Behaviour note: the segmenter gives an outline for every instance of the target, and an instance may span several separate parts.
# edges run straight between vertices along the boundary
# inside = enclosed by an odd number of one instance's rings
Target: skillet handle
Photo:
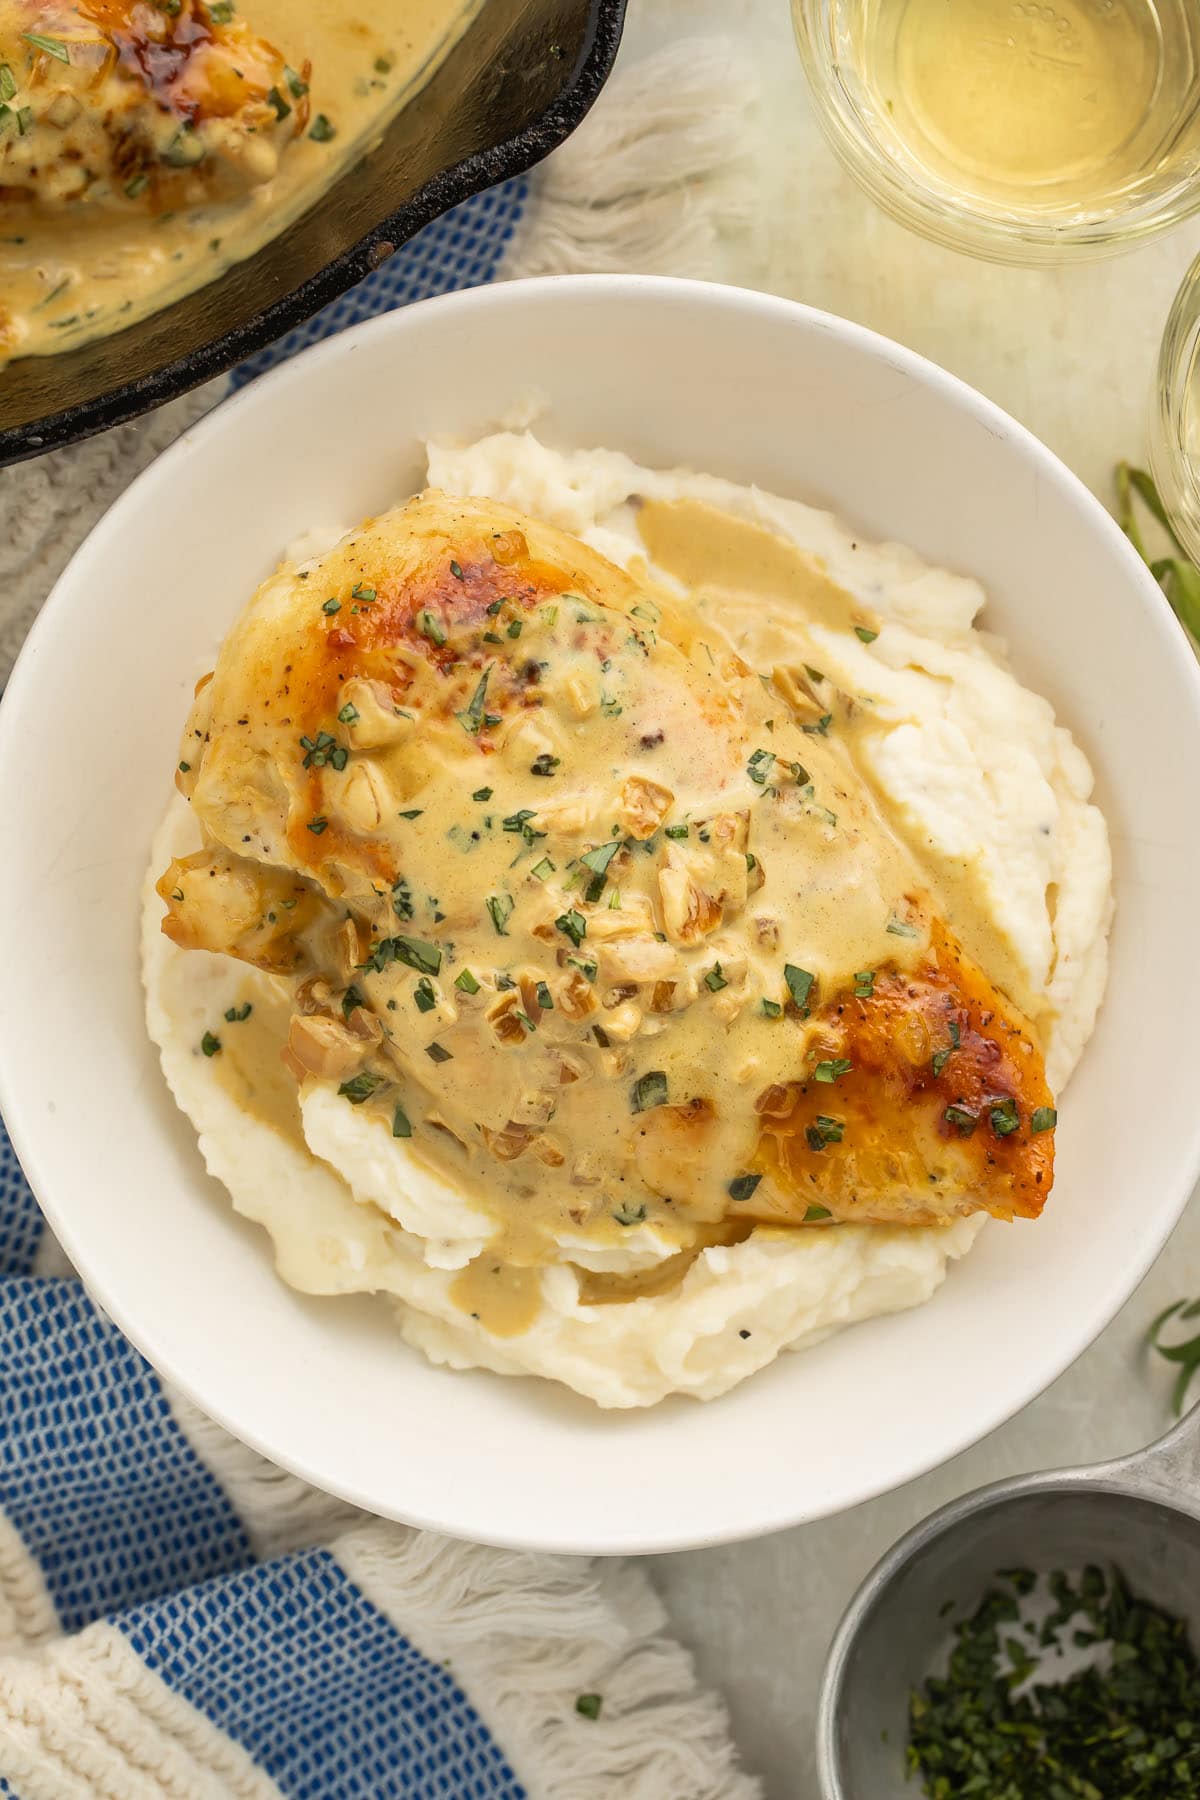
[[[1200,1504],[1200,1403],[1196,1403],[1184,1417],[1165,1434],[1142,1450],[1120,1462],[1120,1474],[1134,1486],[1160,1494],[1165,1490],[1175,1496],[1189,1498]]]

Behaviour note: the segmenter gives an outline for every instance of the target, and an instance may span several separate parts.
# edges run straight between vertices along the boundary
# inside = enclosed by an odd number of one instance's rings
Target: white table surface
[[[1144,460],[1145,427],[1158,343],[1172,296],[1200,244],[1200,219],[1122,258],[1056,270],[1009,269],[977,262],[926,243],[881,214],[842,172],[818,131],[791,36],[786,0],[632,0],[625,56],[684,32],[735,32],[761,71],[764,95],[756,156],[762,202],[761,237],[729,247],[728,279],[791,296],[864,323],[926,354],[973,384],[1028,425],[1109,502],[1112,465],[1122,457]],[[680,1635],[695,1651],[703,1676],[725,1692],[746,1765],[762,1776],[769,1800],[808,1800],[816,1795],[812,1747],[815,1700],[824,1654],[841,1611],[859,1579],[898,1535],[942,1502],[983,1482],[1011,1474],[1116,1454],[1150,1440],[1168,1424],[1171,1370],[1143,1349],[1144,1330],[1157,1311],[1182,1295],[1200,1295],[1200,1202],[1195,1200],[1146,1281],[1087,1354],[1022,1414],[956,1460],[906,1488],[837,1518],[748,1543],[654,1559],[650,1567]],[[1131,1231],[1136,1231],[1137,1194],[1129,1195]]]

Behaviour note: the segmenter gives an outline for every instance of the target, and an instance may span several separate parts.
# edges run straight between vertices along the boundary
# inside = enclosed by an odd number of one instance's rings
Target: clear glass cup
[[[1156,385],[1150,424],[1150,464],[1154,482],[1177,539],[1192,561],[1200,564],[1200,258],[1196,258],[1173,301],[1160,349]]]
[[[840,158],[871,197],[896,219],[942,244],[996,261],[1032,264],[1110,253],[1166,229],[1200,208],[1200,4],[1192,0],[791,0],[796,37],[822,126]]]

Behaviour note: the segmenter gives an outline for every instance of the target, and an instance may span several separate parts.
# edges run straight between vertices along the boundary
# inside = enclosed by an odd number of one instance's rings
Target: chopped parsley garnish
[[[411,809],[398,812],[398,817],[407,820],[412,820],[422,815],[423,809]]]
[[[931,1060],[932,1071],[935,1077],[940,1076],[952,1053],[952,1048],[946,1047],[934,1053]]]
[[[473,792],[472,797],[474,801],[482,803],[488,801],[492,796],[494,790],[490,787],[483,787]]]
[[[528,823],[535,815],[535,809],[525,808],[502,819],[502,829],[506,832],[521,835],[525,842],[531,846],[538,837],[544,837],[545,833],[535,832]]]
[[[319,836],[327,829],[328,821],[324,816],[316,816],[308,822],[307,829],[314,834]]]
[[[456,560],[451,559],[449,565],[450,571],[453,577],[461,581],[464,579],[463,570]]]
[[[709,991],[716,992],[728,986],[728,982],[724,976],[719,961],[704,976],[704,984]]]
[[[814,1203],[808,1206],[803,1216],[803,1223],[816,1222],[827,1219],[832,1216],[830,1209],[818,1204]]]
[[[320,768],[329,764],[339,771],[345,768],[349,753],[328,733],[321,730],[313,740],[307,736],[302,736],[299,741],[304,752],[303,768]]]
[[[457,989],[468,994],[477,994],[480,990],[480,983],[470,969],[463,969],[455,979],[454,984]]]
[[[1035,1135],[1055,1128],[1057,1123],[1057,1110],[1051,1107],[1039,1106],[1032,1111],[1030,1121],[1030,1132]]]
[[[818,1062],[814,1070],[814,1076],[816,1081],[827,1084],[832,1084],[841,1076],[851,1071],[853,1065],[851,1060],[843,1058],[822,1060]]]
[[[325,114],[320,113],[315,118],[308,134],[311,139],[318,142],[328,142],[336,136],[336,128]]]
[[[684,822],[664,828],[664,836],[669,839],[676,840],[688,839],[689,833],[689,826]]]
[[[869,644],[877,639],[878,632],[862,626],[854,626],[856,636],[865,644]]]
[[[167,145],[163,155],[166,162],[173,167],[191,167],[203,160],[205,153],[204,143],[196,136],[193,125],[186,121],[175,133]]]
[[[417,615],[417,629],[419,634],[438,647],[444,646],[447,640],[446,632],[441,622],[435,614],[428,609],[421,609]]]
[[[990,1120],[994,1133],[1001,1138],[1017,1131],[1020,1122],[1016,1100],[1010,1097],[988,1102]]]
[[[414,916],[414,907],[411,890],[405,878],[401,877],[392,887],[391,894],[393,909],[399,918],[406,921],[411,920]]]
[[[634,1113],[638,1113],[668,1104],[668,1081],[665,1071],[651,1071],[641,1076],[635,1083],[631,1091],[631,1108]]]
[[[290,116],[292,109],[289,103],[285,99],[277,86],[272,86],[268,91],[266,98],[276,115],[277,120],[282,120]]]
[[[369,972],[380,973],[392,963],[397,962],[429,975],[437,974],[441,968],[442,954],[440,947],[409,936],[395,936],[379,940],[373,947],[368,958],[361,967]]]
[[[136,199],[149,187],[149,176],[144,173],[139,173],[130,179],[125,185],[123,191],[127,198]]]
[[[231,1007],[225,1010],[224,1017],[227,1023],[242,1022],[249,1018],[253,1009],[251,1002],[245,1002],[241,1007]]]
[[[469,735],[477,735],[484,720],[486,691],[490,675],[490,668],[484,670],[480,678],[467,708],[456,712],[454,716]]]
[[[58,39],[33,32],[26,32],[21,34],[22,39],[37,49],[64,63],[70,63],[70,56],[67,44]]]
[[[437,1003],[437,996],[428,977],[422,977],[416,985],[414,993],[415,1004],[420,1012],[425,1013],[435,1008]]]
[[[203,1035],[201,1041],[201,1050],[206,1058],[210,1058],[220,1052],[222,1047],[220,1039],[210,1031],[206,1031]]]
[[[954,1623],[951,1653],[909,1698],[907,1766],[927,1795],[998,1800],[1193,1800],[1200,1794],[1200,1663],[1186,1619],[1131,1591],[1120,1569],[1091,1564],[1072,1574],[1050,1569],[1040,1581],[1031,1569],[997,1570],[974,1609]],[[1082,1650],[1092,1652],[1065,1665],[1062,1659]],[[1019,1601],[1039,1587],[1026,1609]],[[897,1781],[903,1765],[897,1748]]]
[[[543,980],[536,983],[535,994],[538,1006],[543,1010],[552,1010],[554,1003],[548,984]]]
[[[827,735],[829,727],[832,721],[832,714],[827,712],[815,722],[802,723],[801,729],[808,734]]]
[[[809,772],[804,765],[798,762],[793,762],[788,765],[792,772],[797,785],[804,787],[810,784],[811,780]]]
[[[551,777],[559,766],[561,759],[548,753],[542,753],[536,757],[529,770],[533,775],[543,777]]]
[[[958,1105],[951,1105],[946,1108],[943,1116],[947,1122],[955,1127],[959,1135],[964,1137],[969,1136],[973,1133],[978,1122],[977,1116],[967,1109]]]
[[[761,1002],[761,1012],[766,1018],[776,1019],[782,1015],[783,1007],[780,1003],[764,997]]]
[[[732,1179],[727,1186],[727,1192],[734,1201],[742,1201],[751,1197],[754,1193],[762,1178],[760,1173],[743,1173]]]
[[[283,73],[287,87],[293,98],[298,99],[308,92],[308,84],[302,78],[295,69],[285,64]],[[210,13],[215,14],[215,8],[210,8]]]
[[[811,973],[787,962],[784,966],[784,975],[792,1000],[804,1017],[808,1015],[808,1002],[816,977]]]
[[[580,945],[587,931],[586,919],[575,908],[558,916],[554,922],[557,929],[564,933],[577,949]]]
[[[324,602],[322,606],[323,613],[331,616],[337,613],[341,610],[341,603],[338,599],[331,597]]]
[[[358,1007],[364,1005],[364,999],[359,989],[352,984],[346,988],[341,1004],[341,1009],[344,1019],[349,1019],[351,1013]]]
[[[352,703],[348,702],[338,711],[337,718],[339,722],[349,725],[357,722],[361,716]]]
[[[543,857],[530,871],[531,875],[540,881],[545,881],[551,873],[555,872],[556,866],[549,857]]]
[[[817,683],[823,682],[826,678],[824,673],[811,665],[804,664],[805,672],[811,681]]]
[[[486,905],[497,935],[507,935],[507,922],[513,913],[515,902],[508,893],[487,896]]]
[[[591,1720],[596,1720],[600,1717],[603,1701],[602,1696],[597,1693],[584,1693],[577,1696],[575,1703],[575,1711],[580,1715]]]
[[[837,1118],[819,1114],[813,1123],[806,1128],[806,1140],[810,1148],[815,1151],[822,1151],[828,1144],[842,1142],[844,1133],[844,1122]]]
[[[235,11],[234,0],[211,0],[208,9],[210,21],[215,24],[227,24],[232,20]]]
[[[510,622],[507,627],[507,636],[511,639],[515,639],[520,636],[523,628],[523,621],[518,619]]]
[[[644,1203],[636,1204],[626,1201],[618,1208],[614,1209],[613,1217],[617,1223],[627,1227],[645,1221],[647,1209]]]
[[[615,840],[588,851],[579,858],[581,865],[589,870],[593,877],[586,890],[585,899],[593,902],[599,899],[605,884],[608,869],[621,845],[620,840]]]
[[[862,999],[873,997],[876,974],[875,970],[856,971],[854,978],[855,985],[854,990],[855,997]]]
[[[754,783],[761,786],[766,785],[776,759],[774,754],[760,748],[752,754],[747,765],[747,774]]]
[[[177,765],[180,772],[190,772],[191,764],[185,760],[181,760]]]
[[[567,957],[568,965],[575,968],[589,981],[595,981],[598,966],[596,962],[589,959],[581,959],[573,957]]]
[[[392,1138],[407,1139],[412,1137],[412,1125],[401,1105],[397,1104],[394,1109],[392,1121]]]
[[[894,915],[887,921],[886,929],[887,933],[906,938],[914,939],[920,936],[918,928]]]
[[[426,1046],[426,1053],[432,1061],[439,1064],[452,1059],[452,1053],[436,1043]]]
[[[393,65],[390,59],[384,56],[380,56],[375,58],[373,66],[376,73],[383,75],[390,73]]]
[[[384,1085],[384,1078],[380,1075],[365,1069],[351,1079],[341,1084],[338,1089],[339,1096],[347,1098],[353,1105],[360,1105],[372,1097],[379,1088]]]

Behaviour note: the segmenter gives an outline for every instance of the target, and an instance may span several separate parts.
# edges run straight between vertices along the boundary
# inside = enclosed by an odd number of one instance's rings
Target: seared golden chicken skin
[[[1053,1180],[1053,1110],[1034,1030],[962,952],[854,767],[844,728],[854,707],[811,668],[761,675],[704,640],[681,606],[571,538],[493,503],[427,494],[363,527],[313,564],[283,567],[254,597],[197,697],[177,775],[210,847],[164,873],[165,930],[178,944],[224,950],[294,981],[295,1010],[285,1058],[297,1077],[340,1081],[348,1101],[377,1109],[525,1231],[513,1256],[538,1261],[534,1212],[546,1236],[652,1223],[682,1250],[743,1235],[756,1222],[812,1228],[842,1221],[919,1225],[978,1211],[1036,1217]]]
[[[271,178],[284,145],[304,128],[308,115],[308,64],[292,70],[279,51],[238,19],[233,7],[186,0],[173,7],[129,0],[0,0],[0,205],[34,204],[43,208],[79,204],[156,212],[210,198],[232,197]]]

